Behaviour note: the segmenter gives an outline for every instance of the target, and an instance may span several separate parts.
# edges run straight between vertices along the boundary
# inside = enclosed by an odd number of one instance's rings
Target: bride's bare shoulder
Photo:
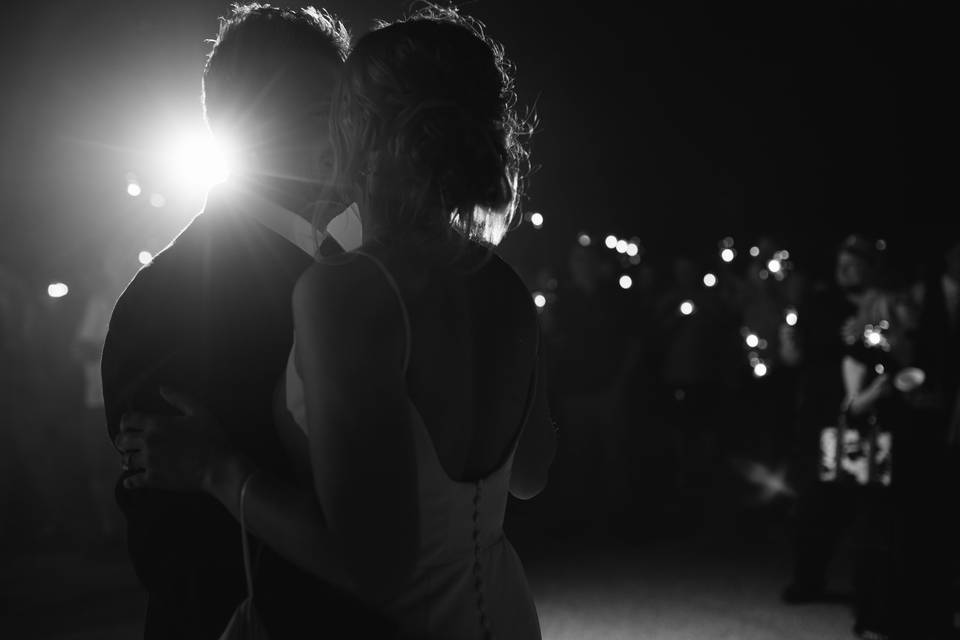
[[[295,314],[312,314],[335,310],[335,313],[324,314],[356,318],[356,314],[378,309],[392,293],[376,265],[371,261],[358,254],[349,253],[318,261],[308,267],[295,283],[293,294],[293,305]]]

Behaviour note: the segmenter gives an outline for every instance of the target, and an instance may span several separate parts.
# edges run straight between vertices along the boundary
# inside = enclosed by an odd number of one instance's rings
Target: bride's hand
[[[231,455],[226,436],[213,415],[202,406],[180,393],[167,389],[161,389],[161,394],[166,401],[184,414],[179,416],[136,413],[124,414],[115,444],[122,453],[125,471],[132,472],[123,482],[124,488],[131,489],[148,487],[179,491],[210,491],[212,480],[218,469],[224,465]]]

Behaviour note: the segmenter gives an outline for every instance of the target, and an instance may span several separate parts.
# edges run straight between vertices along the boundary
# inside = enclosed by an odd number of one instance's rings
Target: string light
[[[639,246],[633,242],[629,242],[627,246],[626,254],[630,257],[636,257],[639,253]]]
[[[609,249],[613,249],[617,247],[618,241],[617,237],[613,235],[608,235],[605,239],[605,246]]]
[[[138,253],[138,261],[143,265],[147,265],[151,263],[153,259],[153,255],[148,251],[145,250]]]
[[[617,241],[615,248],[618,253],[623,254],[627,253],[629,245],[628,240],[621,239]]]

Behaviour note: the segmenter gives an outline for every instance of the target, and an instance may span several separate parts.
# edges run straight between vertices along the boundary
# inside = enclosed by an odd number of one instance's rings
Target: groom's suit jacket
[[[182,391],[208,407],[228,432],[231,441],[267,471],[293,479],[274,428],[273,396],[284,370],[293,339],[291,300],[293,285],[312,260],[305,251],[249,214],[234,210],[213,191],[205,208],[151,264],[141,269],[119,299],[112,316],[102,358],[102,374],[109,436],[116,437],[124,411],[176,413],[158,394],[160,384]],[[145,638],[219,638],[237,604],[246,596],[238,523],[222,505],[206,495],[152,490],[127,491],[118,483],[115,495],[128,523],[128,547],[137,575],[149,594]],[[380,619],[343,594],[300,571],[264,547],[255,578],[257,605],[274,640],[302,637],[307,628],[334,630],[345,624],[361,637],[388,637]]]

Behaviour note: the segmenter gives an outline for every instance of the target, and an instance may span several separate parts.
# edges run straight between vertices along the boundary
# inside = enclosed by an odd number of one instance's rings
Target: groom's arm
[[[111,316],[101,362],[101,369],[107,425],[111,441],[117,437],[121,416],[128,411],[173,414],[173,409],[159,396],[159,385],[175,383],[176,388],[197,392],[183,377],[193,375],[195,368],[189,357],[189,347],[198,341],[201,324],[204,282],[213,274],[201,272],[209,258],[210,224],[200,214],[185,228],[169,247],[155,257],[151,263],[141,268],[118,300]]]
[[[194,392],[193,380],[185,380],[196,367],[186,355],[191,345],[190,336],[198,331],[198,324],[189,314],[198,312],[196,276],[189,273],[193,262],[182,244],[170,248],[156,257],[152,264],[141,269],[119,299],[112,314],[101,362],[101,368],[108,435],[115,441],[123,414],[130,411],[172,415],[177,412],[163,400],[159,393],[159,386],[177,381],[181,387]],[[126,520],[128,551],[138,578],[149,593],[173,597],[193,582],[192,533],[176,523],[189,516],[195,498],[163,491],[130,492],[122,487],[121,459],[118,452],[116,501]]]
[[[172,315],[176,313],[177,302],[164,299],[163,274],[153,264],[141,270],[120,297],[112,313],[101,361],[101,370],[108,435],[113,442],[119,432],[120,419],[124,413],[130,410],[169,413],[170,408],[159,395],[158,386],[164,370],[175,356]]]

